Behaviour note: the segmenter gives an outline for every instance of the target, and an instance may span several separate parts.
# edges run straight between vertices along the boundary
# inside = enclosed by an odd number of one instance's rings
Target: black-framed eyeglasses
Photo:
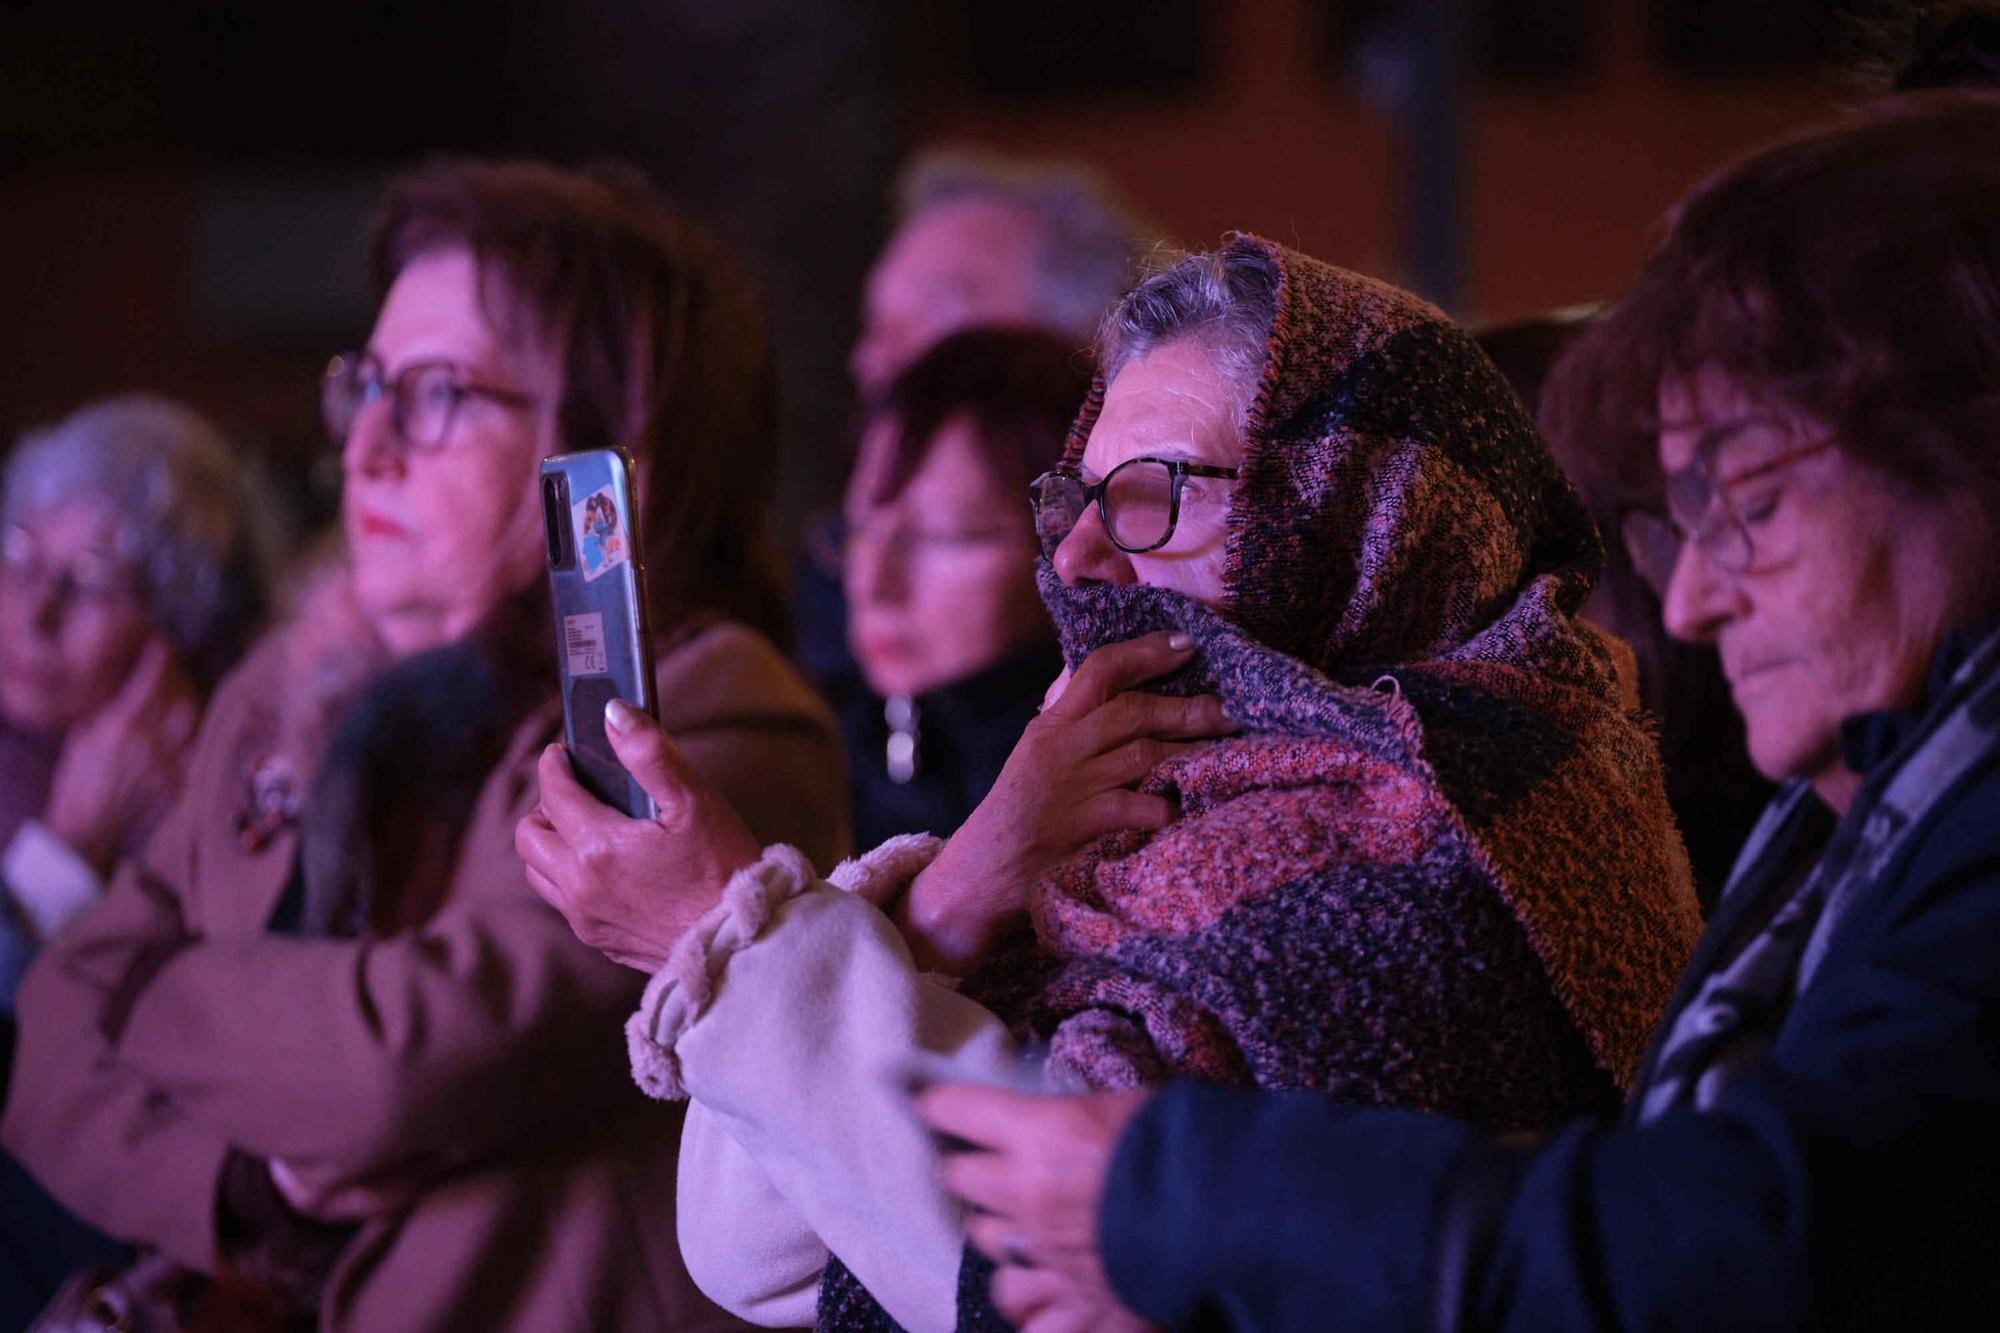
[[[409,363],[390,378],[378,358],[366,354],[351,352],[334,357],[323,376],[321,397],[323,420],[335,446],[344,446],[361,410],[386,396],[398,437],[412,448],[429,451],[444,447],[457,410],[467,399],[477,397],[520,410],[535,407],[538,399],[523,392],[472,382],[461,367],[445,360]]]
[[[1030,486],[1037,537],[1044,555],[1049,557],[1080,521],[1085,509],[1094,502],[1107,536],[1118,549],[1135,555],[1162,549],[1172,538],[1179,519],[1184,484],[1189,476],[1235,480],[1239,470],[1172,458],[1141,456],[1117,465],[1099,483],[1087,484],[1073,467],[1062,466],[1041,475]]]
[[[1690,542],[1717,568],[1729,574],[1749,573],[1763,557],[1772,557],[1772,552],[1759,552],[1748,522],[1730,494],[1732,490],[1834,447],[1832,440],[1822,439],[1803,444],[1738,472],[1721,475],[1710,458],[1701,458],[1666,478],[1667,512],[1641,507],[1630,508],[1620,516],[1621,537],[1640,577],[1660,596],[1665,596],[1684,545]]]

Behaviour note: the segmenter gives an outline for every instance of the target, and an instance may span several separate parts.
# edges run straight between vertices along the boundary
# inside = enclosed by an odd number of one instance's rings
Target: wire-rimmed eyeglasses
[[[1711,458],[1701,458],[1666,479],[1667,513],[1645,507],[1628,509],[1620,516],[1621,537],[1639,575],[1663,599],[1684,546],[1690,542],[1717,568],[1732,575],[1752,572],[1762,558],[1776,558],[1774,552],[1759,552],[1750,524],[1762,514],[1746,515],[1731,495],[1735,489],[1834,447],[1832,440],[1821,439],[1806,443],[1743,470],[1722,475]]]

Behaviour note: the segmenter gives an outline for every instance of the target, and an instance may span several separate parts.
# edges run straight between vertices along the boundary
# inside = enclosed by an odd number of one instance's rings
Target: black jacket
[[[868,689],[856,670],[838,676],[826,687],[840,721],[849,756],[855,848],[866,851],[896,834],[926,832],[948,838],[986,795],[1063,664],[1053,640],[1024,648],[972,677],[916,697],[917,769],[907,783],[891,780],[885,751],[891,730],[885,718],[883,699]]]
[[[2000,717],[1992,718],[1995,740],[1972,770],[1933,800],[1915,831],[1846,908],[1822,962],[1781,1022],[1769,1054],[1739,1075],[1709,1112],[1673,1111],[1643,1125],[1582,1122],[1536,1144],[1497,1144],[1454,1122],[1425,1114],[1345,1107],[1312,1095],[1263,1095],[1181,1085],[1152,1100],[1119,1144],[1099,1221],[1105,1264],[1121,1300],[1161,1324],[1269,1329],[1461,1327],[1535,1329],[1985,1328],[2000,1318]],[[1831,818],[1793,838],[1726,897],[1689,971],[1698,979],[1815,854]],[[1847,729],[1850,764],[1868,775],[1923,721],[1922,713],[1853,719]],[[1942,651],[1933,680],[1955,668],[1971,644],[1963,638]]]

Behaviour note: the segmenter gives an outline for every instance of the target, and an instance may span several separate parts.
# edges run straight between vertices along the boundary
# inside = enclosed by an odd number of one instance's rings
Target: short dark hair
[[[963,417],[971,423],[978,447],[997,475],[1016,488],[1007,498],[1020,501],[1024,517],[1028,482],[1060,461],[1066,435],[1092,385],[1085,356],[1069,346],[1065,338],[1032,329],[984,327],[958,332],[940,341],[896,378],[869,419],[889,422],[894,432],[893,452],[872,503],[892,501],[920,465],[938,433],[948,422]]]
[[[1827,426],[1838,448],[1923,499],[1962,494],[2000,501],[2000,220],[2000,93],[1953,91],[1884,97],[1838,124],[1779,142],[1702,181],[1669,215],[1667,232],[1629,293],[1563,358],[1547,386],[1543,411],[1565,430],[1609,441],[1656,425],[1659,386],[1712,367],[1748,391]]]
[[[500,280],[483,294],[496,325],[552,351],[562,381],[556,423],[564,449],[620,446],[640,464],[640,512],[655,630],[696,612],[713,612],[739,619],[782,641],[788,637],[789,611],[768,513],[776,469],[776,382],[761,295],[723,247],[677,217],[638,171],[613,164],[572,171],[538,162],[447,160],[407,173],[390,183],[374,229],[373,268],[379,299],[408,262],[427,251],[462,246],[471,250],[483,279]]]

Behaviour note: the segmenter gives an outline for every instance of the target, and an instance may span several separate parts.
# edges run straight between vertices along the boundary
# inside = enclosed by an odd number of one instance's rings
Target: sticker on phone
[[[630,560],[630,547],[625,526],[612,486],[605,486],[573,506],[579,565],[587,581],[591,581]]]
[[[568,674],[572,677],[607,674],[609,667],[602,612],[563,616],[563,638]]]

